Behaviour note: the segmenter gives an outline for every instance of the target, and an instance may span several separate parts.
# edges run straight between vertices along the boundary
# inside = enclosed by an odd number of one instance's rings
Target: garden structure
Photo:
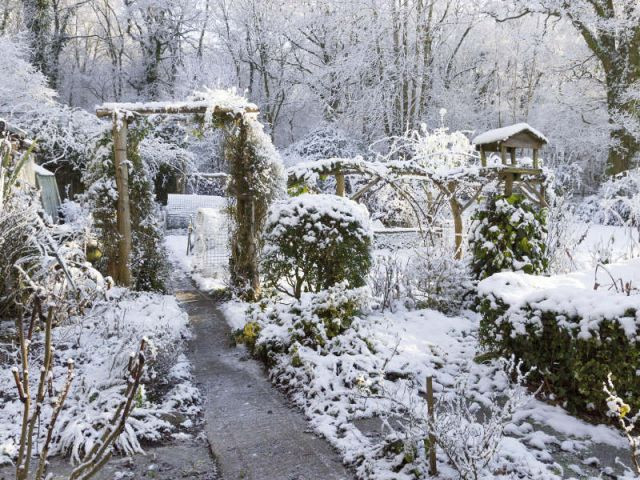
[[[305,185],[311,189],[320,177],[334,176],[336,181],[336,196],[346,196],[345,175],[357,175],[367,178],[368,182],[349,197],[356,202],[377,186],[383,184],[388,185],[411,203],[415,203],[408,192],[400,186],[404,180],[416,180],[428,182],[435,186],[447,200],[453,220],[455,240],[455,256],[462,259],[463,228],[463,212],[477,200],[488,185],[496,181],[504,184],[504,192],[508,195],[512,194],[515,182],[523,194],[542,206],[546,205],[544,189],[546,177],[539,165],[538,150],[548,142],[543,135],[525,123],[520,123],[511,126],[488,131],[474,138],[472,142],[480,153],[480,163],[476,156],[470,156],[468,164],[458,167],[435,170],[414,159],[405,160],[371,161],[359,156],[354,158],[334,158],[300,163],[288,169],[288,182],[290,187]],[[517,149],[533,149],[532,165],[524,164],[518,165],[516,155]],[[488,162],[487,152],[501,152],[500,163]],[[425,212],[424,205],[414,205],[415,210]],[[507,152],[511,162],[507,163]]]
[[[26,184],[40,189],[40,197],[44,211],[50,217],[52,221],[57,221],[58,217],[58,210],[61,204],[61,200],[56,179],[54,173],[37,164],[34,160],[34,155],[26,154],[22,158],[18,172],[18,178]],[[0,118],[0,138],[7,140],[7,152],[2,152],[0,156],[7,155],[7,159],[17,153],[36,152],[36,144],[27,138],[26,133],[21,129],[14,126]]]
[[[480,153],[482,167],[487,167],[487,153],[494,152],[499,152],[502,166],[499,176],[504,182],[504,194],[509,197],[513,192],[514,181],[520,181],[520,189],[529,196],[535,196],[540,204],[545,205],[544,187],[541,181],[542,171],[539,167],[539,150],[548,143],[546,137],[526,123],[520,123],[488,131],[475,137],[472,142]],[[528,149],[532,150],[531,166],[518,165],[516,153],[518,149],[524,150]],[[536,190],[534,185],[540,183],[540,188]],[[509,153],[509,161],[506,157]]]
[[[114,162],[118,195],[117,204],[117,227],[119,236],[116,282],[127,287],[132,280],[129,262],[132,246],[131,220],[129,196],[127,154],[127,126],[139,116],[188,114],[198,116],[205,126],[213,126],[225,130],[225,156],[230,165],[229,195],[234,198],[234,226],[230,266],[231,280],[235,287],[244,291],[248,298],[253,298],[259,293],[258,256],[260,231],[269,205],[281,192],[284,186],[279,158],[267,135],[262,130],[262,125],[257,121],[258,107],[232,92],[220,90],[208,90],[194,94],[187,102],[107,103],[96,108],[97,117],[109,117],[113,120]]]

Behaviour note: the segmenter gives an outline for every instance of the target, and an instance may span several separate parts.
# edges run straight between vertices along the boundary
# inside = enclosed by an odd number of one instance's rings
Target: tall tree
[[[589,49],[601,64],[603,80],[606,91],[606,100],[609,117],[611,143],[608,156],[608,173],[617,174],[625,171],[632,167],[640,154],[640,2],[633,0],[528,0],[517,2],[515,10],[505,14],[493,14],[500,22],[520,17],[532,13],[538,13],[549,16],[558,16],[568,19],[581,35]]]

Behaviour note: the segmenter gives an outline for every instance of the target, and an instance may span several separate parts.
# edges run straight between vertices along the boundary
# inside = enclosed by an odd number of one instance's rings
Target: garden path
[[[250,357],[245,349],[234,346],[231,339],[231,329],[218,309],[216,301],[195,288],[180,268],[174,270],[174,285],[175,295],[189,315],[194,336],[189,349],[189,356],[194,368],[195,379],[204,396],[204,408],[205,432],[225,480],[341,480],[354,478],[342,464],[339,456],[326,441],[312,434],[302,414],[289,403],[285,396],[274,388],[266,376],[262,365]]]

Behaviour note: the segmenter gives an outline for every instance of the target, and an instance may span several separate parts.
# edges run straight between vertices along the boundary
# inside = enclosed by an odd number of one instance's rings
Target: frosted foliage
[[[633,169],[626,173],[605,182],[602,186],[600,194],[601,199],[600,202],[604,215],[603,222],[606,224],[620,225],[632,227],[640,227],[640,169]]]
[[[471,161],[474,148],[470,141],[464,133],[459,131],[450,132],[448,128],[442,127],[436,129],[431,132],[428,131],[426,124],[422,124],[420,130],[413,132],[411,136],[412,140],[411,144],[416,161],[430,170],[437,172],[444,171],[459,167],[467,166]]]
[[[122,400],[126,382],[125,373],[130,354],[135,351],[141,338],[147,336],[149,346],[146,367],[142,382],[144,386],[137,396],[136,405],[123,433],[116,442],[116,449],[125,454],[142,453],[141,441],[158,441],[177,429],[165,419],[174,415],[192,416],[199,412],[199,392],[192,383],[189,364],[182,352],[184,339],[188,336],[186,313],[182,311],[173,297],[156,294],[133,294],[122,289],[111,289],[106,300],[96,303],[82,315],[73,317],[53,330],[53,343],[58,349],[53,358],[53,378],[55,390],[59,391],[64,380],[67,358],[74,358],[75,377],[69,394],[56,424],[56,433],[50,454],[68,454],[73,461],[78,461],[86,450],[98,441],[104,424]],[[20,424],[16,421],[22,410],[10,370],[5,368],[0,375],[0,390],[6,394],[0,413],[0,464],[10,461],[16,453]],[[42,424],[47,426],[52,410],[48,401],[42,411]],[[33,357],[31,361],[32,378],[37,378],[40,357]],[[47,430],[43,428],[37,434],[41,445]],[[43,342],[40,334],[34,338],[35,345]]]

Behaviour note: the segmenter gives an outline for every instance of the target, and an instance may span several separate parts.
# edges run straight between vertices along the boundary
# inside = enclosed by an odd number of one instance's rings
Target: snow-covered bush
[[[330,195],[317,195],[305,194],[274,204],[266,224],[264,240],[263,270],[267,285],[279,291],[299,299],[304,291],[319,292],[346,280],[350,288],[358,288],[365,284],[371,261],[370,252],[372,232],[367,209],[350,200]]]
[[[392,253],[374,256],[368,282],[377,305],[382,311],[388,309],[392,311],[401,305],[407,308],[429,308],[448,314],[458,313],[470,299],[475,287],[467,261],[450,258],[450,250],[434,248],[419,248],[407,255]]]
[[[469,378],[465,376],[455,382],[454,388],[439,398],[436,404],[433,420],[429,420],[428,427],[429,433],[434,437],[436,445],[443,450],[461,480],[477,480],[485,477],[487,468],[497,455],[505,428],[510,422],[513,416],[528,400],[527,390],[523,385],[527,377],[521,370],[520,365],[508,360],[501,360],[501,372],[507,388],[498,396],[494,396],[489,403],[485,402],[481,405],[473,400],[473,396],[468,384]]]
[[[640,169],[634,169],[611,178],[602,184],[599,194],[601,211],[598,220],[605,225],[616,225],[640,228]]]
[[[318,293],[304,293],[300,299],[288,304],[272,299],[266,299],[258,304],[251,304],[247,312],[247,322],[241,330],[237,331],[235,337],[238,342],[246,344],[253,354],[265,361],[269,365],[273,365],[278,355],[289,355],[293,367],[300,367],[297,349],[302,346],[316,350],[324,350],[334,343],[334,339],[351,327],[356,316],[368,308],[369,292],[366,287],[350,289],[347,282],[342,282]]]
[[[173,297],[152,293],[136,293],[117,288],[109,291],[107,298],[96,302],[83,314],[71,318],[54,328],[51,335],[53,344],[51,378],[53,391],[60,392],[64,384],[69,357],[74,360],[74,377],[67,397],[59,414],[49,451],[51,455],[69,455],[74,463],[82,460],[88,450],[98,443],[106,425],[116,409],[124,400],[128,380],[127,367],[131,362],[130,355],[138,350],[141,339],[147,337],[144,370],[131,414],[122,433],[115,443],[116,450],[125,454],[143,452],[141,442],[156,442],[180,428],[172,419],[196,416],[199,411],[199,392],[192,382],[189,363],[184,354],[184,341],[188,338],[187,317]],[[0,408],[0,424],[7,428],[0,429],[0,464],[14,460],[20,437],[20,422],[16,420],[23,409],[9,368],[0,371],[0,389],[2,401]],[[41,428],[34,430],[34,441],[43,446],[54,403],[46,401],[40,414]],[[29,359],[30,380],[37,379],[42,365],[42,356],[34,354]],[[31,342],[34,352],[41,352],[45,338],[43,332],[35,332]],[[11,355],[19,362],[19,352],[15,351]]]
[[[129,190],[132,232],[132,253],[130,261],[134,288],[138,290],[167,291],[168,266],[163,240],[163,232],[158,207],[155,202],[152,179],[139,153],[138,146],[146,134],[144,124],[139,128],[130,128],[127,149],[127,158],[132,166],[129,170]],[[110,130],[102,136],[95,146],[94,157],[83,173],[83,180],[87,189],[83,199],[92,213],[102,256],[97,265],[103,273],[114,277],[118,254],[117,205],[117,192],[115,178],[112,137]]]
[[[508,197],[502,196],[494,196],[490,198],[484,208],[477,210],[472,217],[475,223],[471,231],[469,242],[472,253],[472,270],[477,279],[483,279],[503,270],[522,271],[532,274],[545,272],[548,264],[545,242],[546,232],[546,211],[537,209],[521,195],[515,194]]]
[[[513,355],[524,362],[526,368],[536,367],[530,378],[544,383],[544,393],[555,401],[560,401],[568,410],[594,417],[602,414],[606,407],[606,398],[601,386],[611,372],[619,388],[624,391],[629,404],[636,408],[640,407],[640,385],[635,367],[640,361],[640,344],[637,327],[640,320],[640,296],[623,286],[636,284],[639,280],[640,263],[637,259],[609,267],[609,272],[596,277],[594,286],[594,272],[588,271],[545,277],[509,272],[498,273],[480,282],[478,286],[480,301],[478,309],[482,316],[480,327],[481,342],[486,350],[505,356]]]

